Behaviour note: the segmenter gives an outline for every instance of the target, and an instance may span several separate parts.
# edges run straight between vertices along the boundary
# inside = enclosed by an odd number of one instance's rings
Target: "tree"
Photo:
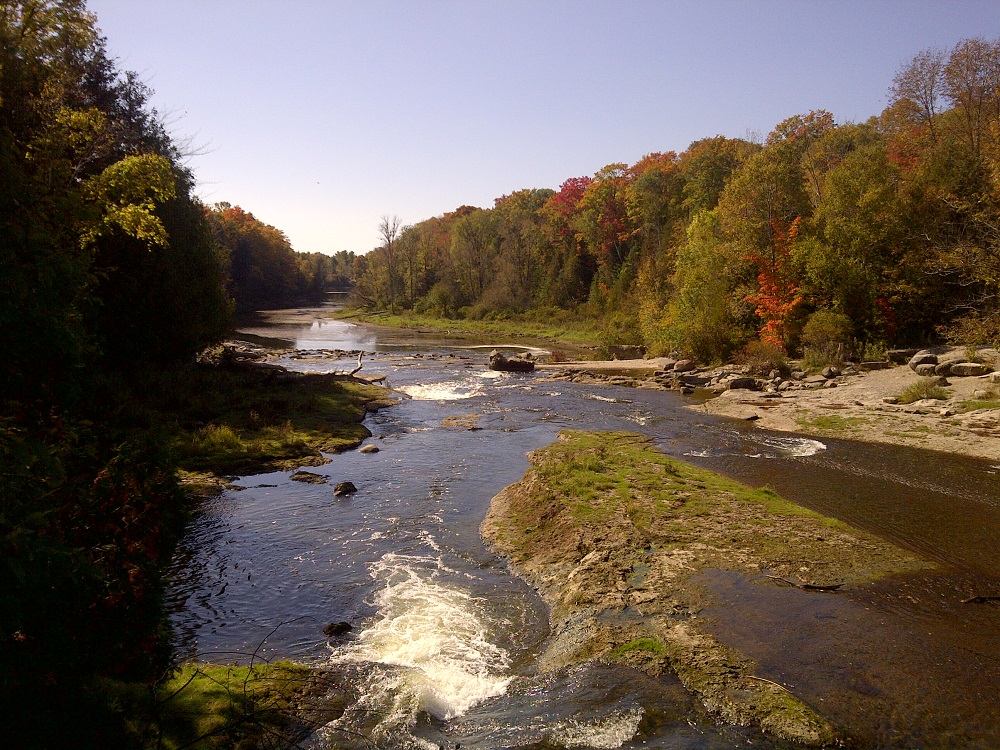
[[[382,246],[385,251],[387,260],[388,290],[389,305],[391,314],[395,314],[395,279],[394,256],[396,242],[401,230],[401,222],[398,216],[382,215],[379,224],[379,232],[383,242]]]

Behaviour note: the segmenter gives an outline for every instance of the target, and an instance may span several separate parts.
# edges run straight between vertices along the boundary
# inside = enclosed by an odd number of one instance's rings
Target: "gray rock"
[[[695,363],[691,360],[687,359],[683,359],[675,363],[672,370],[676,373],[680,373],[689,372],[696,369]]]
[[[918,375],[925,376],[933,376],[937,373],[935,371],[937,366],[936,363],[921,363],[912,368]]]
[[[942,362],[937,364],[934,371],[936,375],[943,376],[947,376],[952,374],[952,370],[953,362]]]
[[[959,362],[951,365],[951,375],[959,377],[976,377],[986,375],[994,369],[989,365],[984,363],[964,362]]]
[[[793,371],[790,375],[791,379],[798,381],[802,381],[806,379],[807,375],[804,371],[799,370]]]
[[[891,363],[887,361],[863,361],[858,364],[857,367],[860,371],[869,371],[887,369],[890,367]]]
[[[728,387],[731,390],[749,390],[756,391],[760,390],[760,385],[754,378],[746,377],[738,377],[729,382]]]
[[[938,356],[932,353],[922,351],[914,355],[910,359],[908,363],[911,369],[916,371],[919,366],[926,365],[938,365]]]
[[[840,375],[840,369],[834,366],[828,366],[823,369],[822,374],[824,378],[831,379],[836,377]]]
[[[377,445],[370,443],[363,446],[358,451],[365,454],[376,453],[380,450]]]

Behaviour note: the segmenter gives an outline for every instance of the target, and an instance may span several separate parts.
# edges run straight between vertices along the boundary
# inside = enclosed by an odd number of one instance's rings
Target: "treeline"
[[[283,232],[258,220],[250,213],[226,203],[220,203],[205,211],[214,236],[223,254],[229,274],[229,291],[235,301],[237,312],[279,308],[319,300],[329,290],[346,290],[351,284],[355,257],[353,252],[341,251],[332,256],[320,252],[309,253],[295,252]]]
[[[161,387],[170,379],[149,376],[187,365],[198,351],[222,338],[232,326],[234,307],[279,303],[342,281],[344,263],[292,252],[283,237],[271,237],[249,215],[230,208],[207,209],[196,197],[183,154],[149,104],[150,93],[135,75],[118,69],[82,0],[27,0],[0,3],[0,353],[0,702],[5,743],[13,747],[127,747],[138,736],[127,690],[110,699],[110,685],[148,687],[170,662],[169,630],[161,603],[162,573],[185,517],[171,444],[149,402],[170,399]],[[257,234],[264,236],[260,247],[245,248]],[[288,269],[272,274],[271,262]]]
[[[891,86],[889,107],[864,123],[836,123],[831,113],[817,110],[781,121],[762,143],[719,136],[696,141],[683,153],[652,153],[633,165],[610,164],[589,177],[568,178],[558,190],[528,189],[498,198],[490,210],[469,207],[404,228],[388,217],[382,221],[382,247],[357,260],[357,298],[362,305],[378,309],[400,308],[450,317],[575,314],[602,318],[606,343],[640,345],[655,354],[677,350],[706,361],[725,359],[751,341],[763,340],[790,351],[813,341],[836,339],[857,350],[950,337],[969,343],[1000,342],[1000,44],[971,38],[946,51],[923,51],[899,71]]]

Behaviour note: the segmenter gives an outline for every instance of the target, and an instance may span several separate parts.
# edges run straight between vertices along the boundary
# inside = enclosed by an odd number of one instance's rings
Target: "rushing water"
[[[330,486],[290,482],[288,472],[253,476],[203,508],[177,553],[169,596],[181,652],[209,660],[287,657],[333,666],[357,691],[357,701],[344,717],[310,740],[314,747],[498,747],[687,748],[782,747],[746,729],[716,725],[677,683],[597,664],[537,675],[533,664],[549,633],[544,605],[482,544],[477,530],[493,495],[524,474],[527,452],[551,442],[560,428],[627,429],[651,435],[666,452],[757,485],[767,484],[791,499],[884,536],[941,564],[941,570],[833,596],[778,588],[744,576],[708,571],[700,582],[717,600],[704,613],[718,635],[757,661],[759,674],[788,685],[866,747],[1000,747],[1000,720],[994,716],[1000,654],[1000,619],[992,604],[961,604],[971,596],[1000,593],[997,467],[941,454],[763,432],[684,408],[693,401],[672,393],[540,382],[538,376],[490,372],[483,349],[464,341],[383,341],[363,329],[302,311],[246,333],[303,349],[365,350],[365,374],[383,374],[407,399],[368,418],[378,454],[349,452],[314,470],[333,482],[351,480],[359,491],[348,499],[333,499]],[[289,357],[288,367],[316,371],[353,370],[357,357]],[[322,627],[343,620],[355,626],[348,637],[327,642]],[[478,418],[477,431],[442,425],[442,419],[468,414]]]

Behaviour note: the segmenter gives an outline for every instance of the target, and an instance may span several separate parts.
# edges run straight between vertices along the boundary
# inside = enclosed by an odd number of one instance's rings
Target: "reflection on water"
[[[869,747],[1000,747],[994,707],[1000,650],[997,607],[961,603],[970,596],[1000,593],[1000,528],[995,470],[984,463],[920,451],[764,432],[682,408],[690,402],[677,394],[567,383],[539,383],[537,376],[490,372],[485,367],[487,352],[411,342],[405,348],[366,357],[366,372],[376,369],[409,398],[367,420],[380,453],[346,453],[313,470],[329,480],[325,486],[291,482],[286,471],[242,479],[245,489],[206,503],[176,557],[170,595],[179,645],[186,654],[213,652],[215,660],[287,656],[334,666],[359,688],[359,702],[342,727],[379,737],[379,747],[623,747],[718,748],[782,746],[743,729],[715,725],[674,679],[654,680],[627,670],[591,665],[544,676],[533,673],[534,660],[548,634],[547,614],[539,598],[482,545],[477,531],[492,495],[524,474],[527,452],[551,442],[560,428],[625,429],[651,435],[665,452],[758,486],[767,484],[788,498],[893,540],[941,564],[942,570],[832,595],[804,592],[721,572],[705,575],[702,585],[719,599],[706,612],[718,634],[759,662],[758,674],[794,689]],[[305,314],[258,332],[308,343],[309,348],[376,349],[383,346],[364,332],[313,324]],[[352,622],[353,637],[330,646],[322,634],[324,623]],[[445,426],[446,417],[476,414],[478,431]],[[286,360],[290,367],[345,369],[328,359]],[[333,499],[332,484],[350,479],[359,491],[348,499]],[[345,748],[345,734],[336,732],[329,741]]]

